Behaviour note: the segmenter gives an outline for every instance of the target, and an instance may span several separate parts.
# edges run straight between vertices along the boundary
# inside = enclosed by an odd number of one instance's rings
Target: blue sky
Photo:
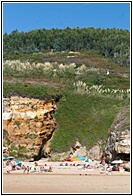
[[[11,33],[12,31],[17,29],[20,32],[24,31],[25,32],[32,30],[45,28],[46,29],[56,28],[61,29],[65,29],[66,27],[75,28],[77,27],[84,28],[92,27],[97,28],[113,28],[126,29],[130,31],[130,3],[126,2],[122,3],[122,2],[117,3],[113,2],[114,3],[108,2],[104,3],[100,2],[84,2],[86,3],[72,2],[66,3],[62,1],[58,3],[56,2],[49,2],[33,3],[33,1],[28,3],[24,2],[20,3],[19,1],[17,2],[3,2],[3,33]]]

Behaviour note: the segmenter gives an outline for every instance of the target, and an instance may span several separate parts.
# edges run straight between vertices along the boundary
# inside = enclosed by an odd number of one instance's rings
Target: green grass
[[[58,123],[58,129],[57,129],[51,142],[51,147],[52,151],[59,152],[66,151],[70,149],[71,145],[74,145],[77,138],[81,143],[81,144],[86,146],[88,148],[92,147],[98,140],[106,140],[107,138],[109,129],[116,115],[120,109],[120,108],[129,104],[128,100],[123,101],[123,103],[116,99],[110,99],[102,98],[94,96],[95,97],[90,97],[86,95],[83,96],[79,95],[67,95],[65,101],[60,100],[60,103],[59,108],[55,115],[55,117]]]
[[[12,95],[19,95],[25,97],[23,96],[34,98],[46,99],[44,98],[48,97],[56,95],[55,96],[59,93],[55,88],[53,88],[48,86],[40,85],[34,84],[36,85],[28,85],[27,83],[27,85],[20,83],[12,83],[4,82],[3,85],[3,93],[4,91],[3,96],[6,97],[10,97]]]

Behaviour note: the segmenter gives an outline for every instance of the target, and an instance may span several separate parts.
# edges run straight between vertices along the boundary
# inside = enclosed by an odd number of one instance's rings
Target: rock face
[[[89,158],[90,159],[94,159],[92,160],[97,159],[99,159],[101,157],[102,153],[101,144],[104,142],[102,141],[97,142],[97,144],[95,144],[90,150],[89,148],[89,152],[86,148],[86,146],[82,146],[79,141],[76,141],[75,145],[71,147],[70,152],[70,157],[73,158],[79,156],[85,156]]]
[[[106,144],[105,143],[105,141],[103,140],[101,140],[97,142],[88,152],[88,157],[91,159],[95,160],[99,160],[102,155],[103,151],[102,149],[102,145]]]
[[[128,107],[121,109],[121,110],[116,117],[113,124],[112,125],[110,129],[110,131],[107,143],[105,150],[105,153],[110,155],[110,157],[112,160],[117,159],[121,159],[125,161],[130,161],[130,108]]]
[[[15,96],[11,96],[13,97],[3,99],[3,145],[8,148],[8,152],[16,157],[18,156],[23,158],[24,157],[28,159],[29,160],[37,160],[42,157],[47,157],[49,154],[49,142],[52,136],[54,131],[56,128],[56,122],[52,114],[56,111],[57,107],[56,102],[54,99],[50,100],[43,100],[26,98]]]
[[[87,152],[86,147],[81,145],[79,141],[76,141],[75,145],[71,147],[73,148],[70,149],[70,157],[73,158],[79,156],[86,156],[87,154]]]

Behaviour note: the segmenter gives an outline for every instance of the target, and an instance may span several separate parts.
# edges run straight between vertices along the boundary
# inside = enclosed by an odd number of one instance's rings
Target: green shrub
[[[7,149],[10,151],[17,150],[18,148],[13,144]]]
[[[31,133],[28,132],[26,133],[25,134],[25,139],[29,138],[29,134]]]
[[[7,145],[10,145],[11,142],[9,138],[7,138],[6,141],[7,141]]]
[[[11,151],[10,154],[10,156],[12,156],[16,158],[18,157],[18,155],[16,151]]]
[[[20,154],[23,153],[29,152],[29,150],[24,146],[19,145],[18,148],[19,146],[19,152]]]

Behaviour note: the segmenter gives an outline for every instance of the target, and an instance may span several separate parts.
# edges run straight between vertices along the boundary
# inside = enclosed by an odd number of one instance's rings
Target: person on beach
[[[27,170],[27,167],[25,166],[23,166],[24,172],[24,174]]]
[[[6,166],[7,170],[7,174],[10,174],[10,166]]]
[[[9,161],[7,161],[6,164],[6,166],[9,166]]]
[[[109,172],[111,172],[112,170],[112,169],[110,165],[109,163],[106,169],[106,173],[108,176]]]
[[[40,170],[40,172],[43,172],[43,167],[41,165]]]
[[[100,159],[100,163],[101,165],[105,165],[105,157],[103,155]]]
[[[97,162],[94,166],[95,169],[98,169],[100,167]]]
[[[12,171],[15,171],[16,170],[16,166],[14,162],[12,166]]]
[[[39,163],[35,162],[35,166],[38,166],[38,164]]]
[[[48,172],[52,172],[52,167],[50,166],[48,170]]]
[[[27,166],[27,174],[29,174],[30,168],[31,167]]]

